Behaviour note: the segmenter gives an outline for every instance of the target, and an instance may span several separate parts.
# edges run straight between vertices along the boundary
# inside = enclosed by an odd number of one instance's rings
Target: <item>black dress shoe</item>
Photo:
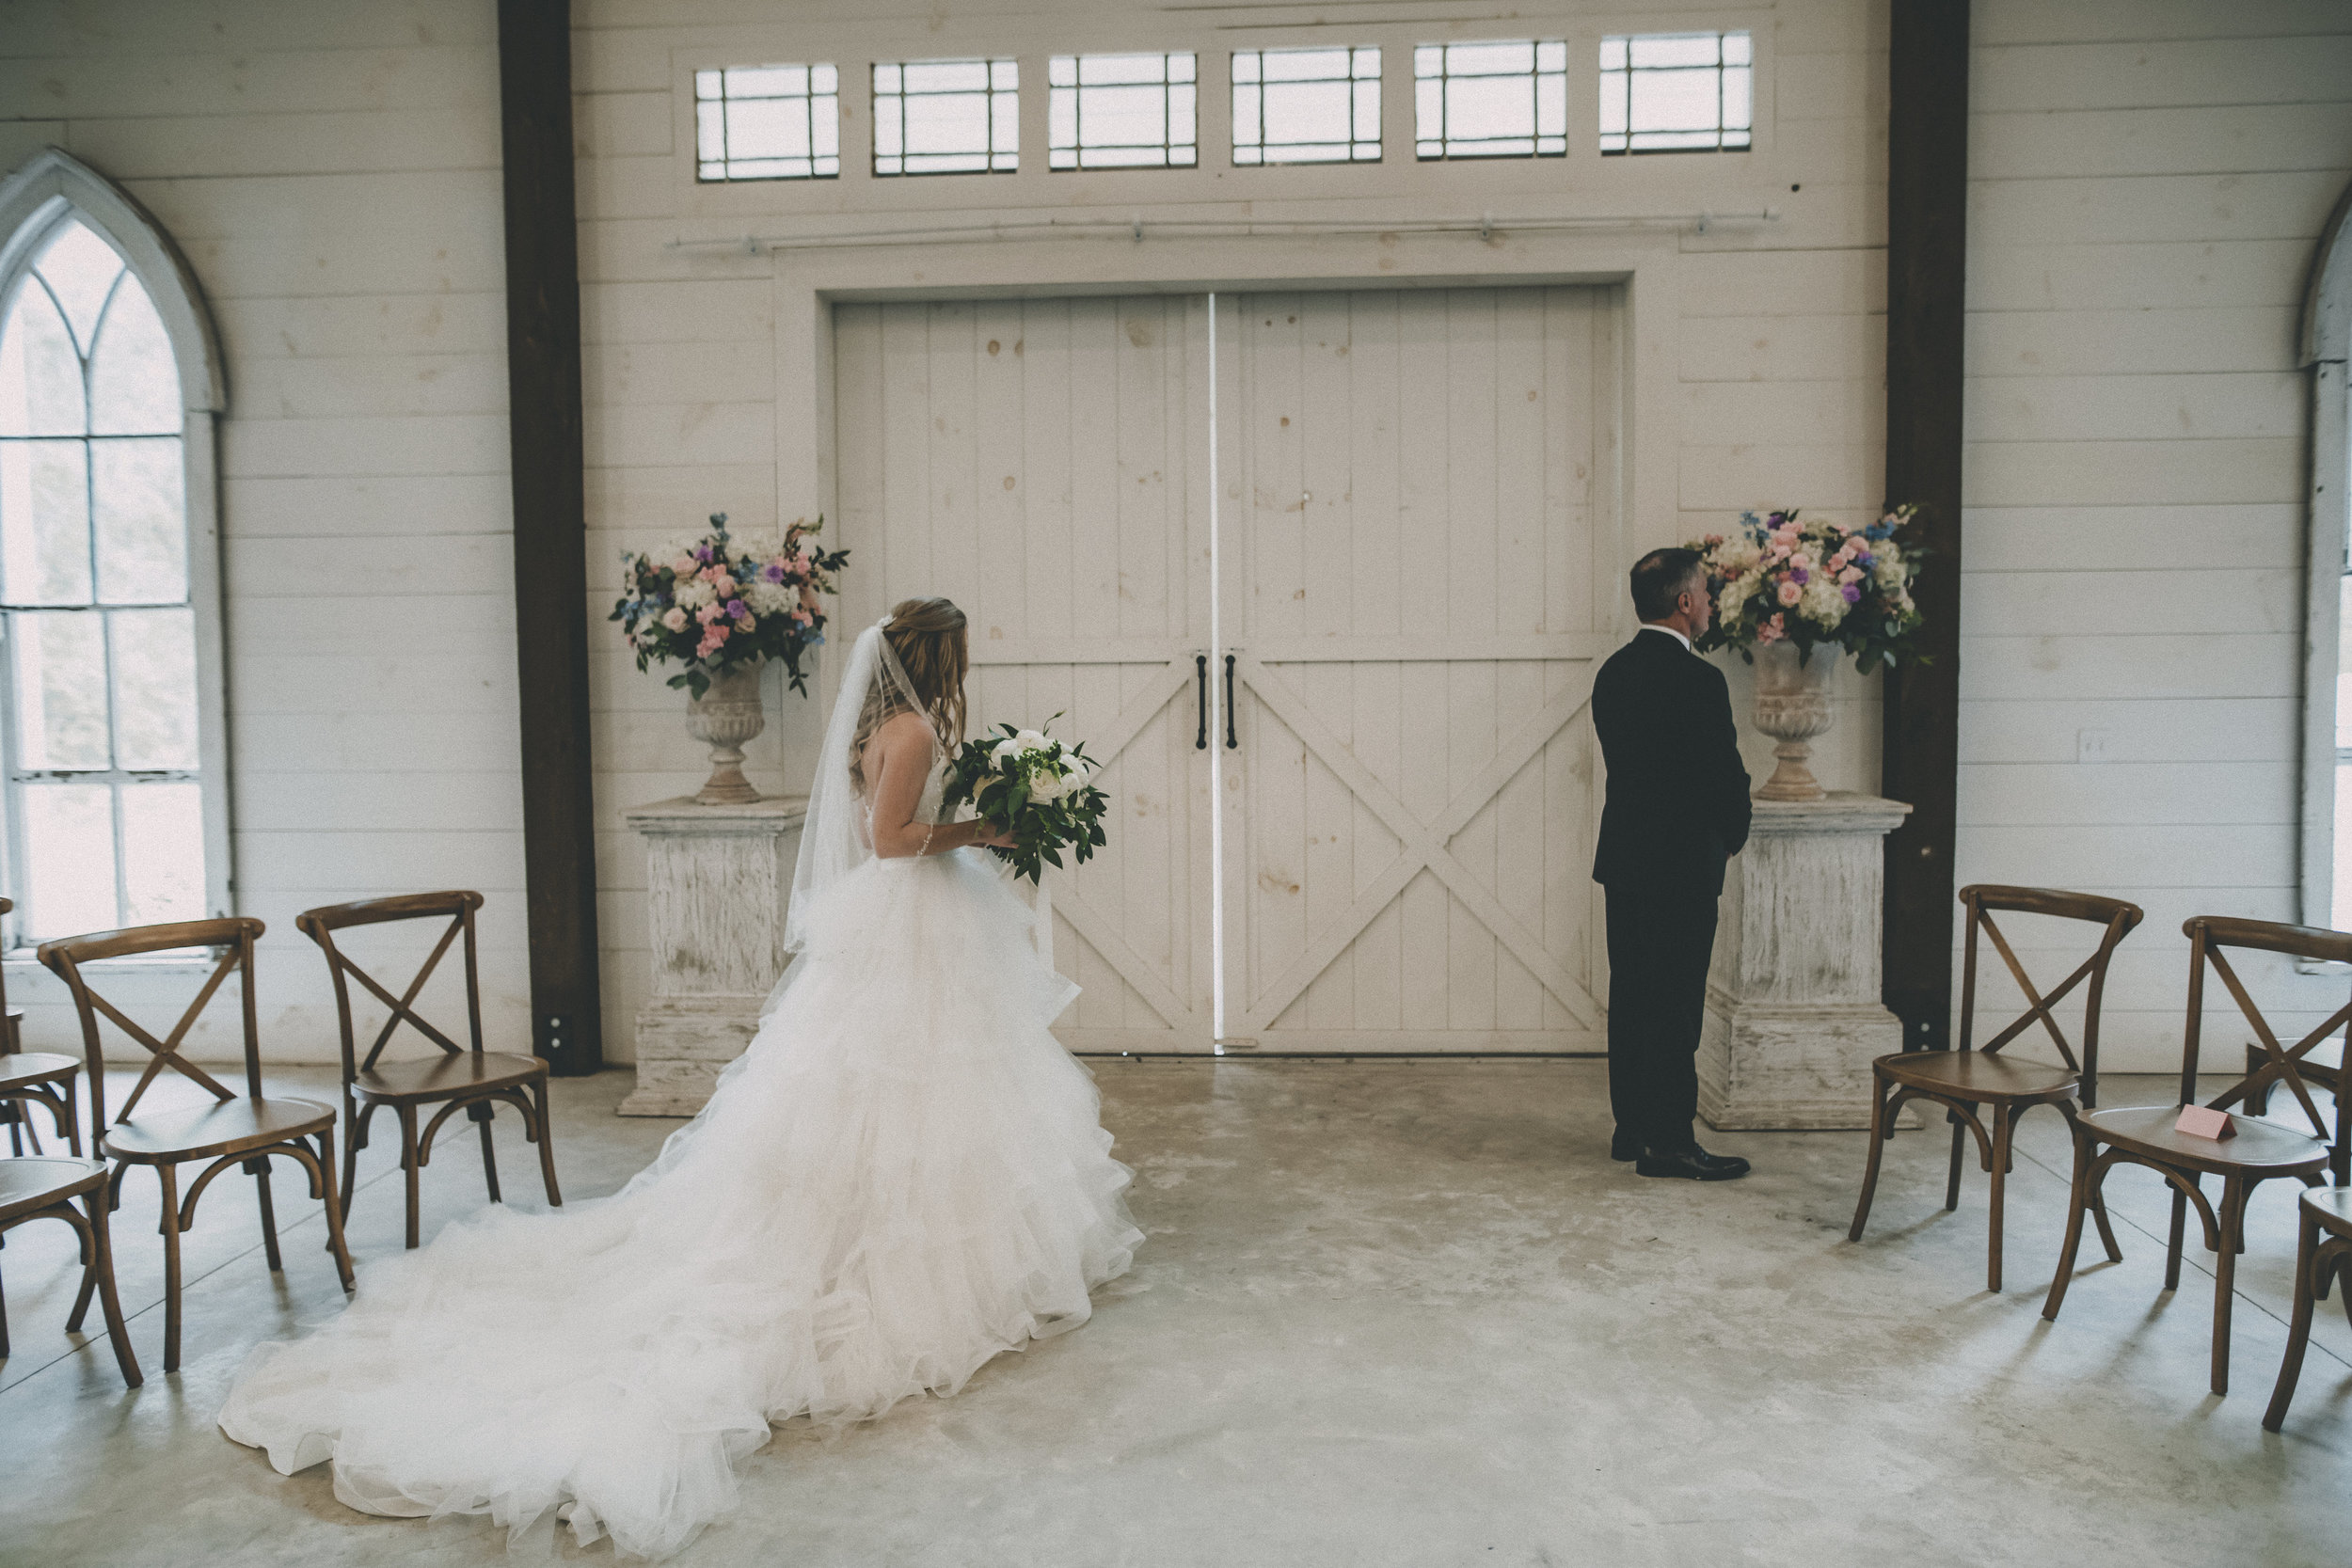
[[[1747,1175],[1751,1168],[1749,1161],[1740,1157],[1712,1155],[1694,1145],[1684,1150],[1643,1150],[1636,1164],[1637,1174],[1644,1177],[1672,1178],[1708,1181],[1734,1180]]]
[[[1627,1163],[1638,1160],[1642,1153],[1642,1146],[1638,1137],[1622,1131],[1613,1132],[1611,1148],[1611,1157],[1614,1162]]]

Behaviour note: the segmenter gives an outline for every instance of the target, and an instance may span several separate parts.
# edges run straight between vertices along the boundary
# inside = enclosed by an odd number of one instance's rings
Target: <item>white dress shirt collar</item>
[[[1661,633],[1673,639],[1683,646],[1686,651],[1692,651],[1691,640],[1680,631],[1672,626],[1655,623],[1644,623],[1639,629]]]

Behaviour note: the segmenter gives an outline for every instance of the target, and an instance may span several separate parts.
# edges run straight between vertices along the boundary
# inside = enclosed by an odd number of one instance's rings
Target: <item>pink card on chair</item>
[[[2235,1130],[2232,1118],[2227,1112],[2198,1105],[2187,1105],[2183,1108],[2175,1125],[2175,1130],[2184,1134],[2203,1138],[2217,1140],[2235,1136]]]

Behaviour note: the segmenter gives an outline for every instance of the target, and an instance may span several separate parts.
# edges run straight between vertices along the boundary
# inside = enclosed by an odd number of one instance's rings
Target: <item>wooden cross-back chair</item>
[[[8,1125],[11,1154],[24,1155],[27,1143],[35,1156],[43,1152],[29,1114],[32,1103],[46,1107],[56,1129],[76,1158],[83,1154],[78,1127],[77,1091],[82,1063],[77,1057],[56,1053],[28,1053],[22,1050],[22,1010],[7,1006],[4,978],[0,978],[0,1121]],[[0,917],[13,911],[12,900],[0,896]]]
[[[38,958],[67,985],[80,1020],[88,1069],[92,1148],[115,1160],[108,1203],[119,1206],[121,1180],[132,1164],[152,1165],[160,1181],[166,1280],[165,1371],[179,1369],[181,1335],[181,1234],[191,1227],[198,1201],[215,1177],[233,1164],[254,1177],[268,1268],[275,1274],[282,1269],[270,1182],[270,1160],[290,1158],[310,1176],[310,1196],[324,1203],[329,1247],[345,1290],[354,1284],[335,1184],[334,1107],[308,1100],[265,1096],[262,1080],[253,958],[255,941],[266,928],[259,919],[232,917],[136,927],[50,942],[39,946]],[[214,948],[217,957],[209,977],[167,1037],[159,1039],[95,990],[86,967],[104,959],[183,948]],[[190,1029],[232,972],[240,981],[246,1094],[237,1095],[180,1053]],[[149,1051],[150,1058],[110,1127],[106,1118],[101,1017]],[[137,1113],[141,1100],[167,1066],[210,1094],[215,1103],[200,1109]],[[199,1159],[210,1162],[181,1198],[177,1166]],[[91,1287],[86,1277],[76,1321]]]
[[[2025,1109],[2052,1104],[2072,1123],[2079,1106],[2095,1105],[2098,1038],[2105,978],[2115,948],[2145,917],[2140,907],[2119,898],[2038,888],[1973,883],[1958,893],[1966,912],[1959,1042],[1952,1051],[1901,1053],[1880,1057],[1873,1064],[1874,1106],[1866,1174],[1849,1238],[1859,1243],[1872,1205],[1883,1147],[1893,1135],[1899,1108],[1914,1099],[1943,1106],[1952,1125],[1945,1209],[1957,1209],[1966,1139],[1973,1133],[1989,1178],[1988,1291],[2001,1291],[2006,1179],[2011,1167],[2014,1126]],[[1993,916],[1997,911],[2043,915],[2098,926],[2102,930],[2095,949],[2046,995],[2040,991]],[[2026,1010],[1979,1048],[1973,1043],[1980,931],[1989,938],[2028,1003]],[[2038,1022],[2059,1051],[2063,1067],[2002,1056],[2000,1053]],[[2086,981],[2082,1051],[2079,1059],[2053,1013],[2056,1006]],[[2118,1255],[2103,1203],[2094,1205],[2098,1227],[2112,1255]],[[1988,1131],[1978,1112],[1989,1108],[1993,1127]]]
[[[561,1205],[548,1108],[548,1064],[543,1059],[484,1051],[474,915],[485,900],[476,891],[448,891],[371,899],[312,909],[297,916],[296,925],[319,945],[329,962],[338,1006],[346,1125],[343,1204],[352,1201],[357,1153],[367,1145],[369,1125],[379,1107],[390,1106],[400,1125],[406,1203],[405,1246],[414,1249],[421,1242],[421,1170],[429,1161],[434,1138],[452,1115],[462,1109],[478,1126],[488,1198],[501,1202],[491,1126],[497,1103],[511,1103],[520,1114],[525,1138],[537,1146],[546,1195],[551,1207]],[[349,927],[446,918],[449,924],[404,992],[396,996],[339,946],[334,934]],[[469,1048],[462,1047],[415,1010],[416,1000],[448,950],[461,936]],[[389,1012],[362,1056],[358,1043],[350,986],[355,981]],[[404,1022],[438,1046],[438,1056],[384,1062],[383,1052]],[[419,1107],[438,1103],[441,1107],[419,1132]]]
[[[2227,957],[2230,951],[2267,952],[2296,959],[2352,963],[2352,934],[2231,917],[2199,916],[2185,922],[2191,958],[2179,1101],[2168,1105],[2088,1111],[2075,1118],[2073,1188],[2066,1241],[2042,1315],[2056,1319],[2071,1280],[2084,1213],[2114,1164],[2132,1163],[2156,1171],[2174,1190],[2164,1291],[2178,1289],[2187,1210],[2193,1203],[2201,1223],[2206,1248],[2217,1255],[2210,1386],[2215,1395],[2227,1393],[2235,1260],[2244,1248],[2244,1214],[2249,1196],[2263,1181],[2284,1177],[2319,1186],[2344,1132],[2340,1109],[2333,1130],[2312,1099],[2297,1069],[2300,1056],[2352,1022],[2351,1002],[2292,1047],[2283,1047]],[[2216,1140],[2176,1131],[2179,1113],[2196,1101],[2206,968],[2218,975],[2264,1047],[2264,1065],[2233,1083],[2205,1105],[2225,1115],[2233,1135]],[[2311,1133],[2233,1110],[2259,1089],[2288,1089],[2310,1122]],[[2219,1204],[2209,1202],[2201,1183],[2210,1174],[2223,1182]]]
[[[2298,1380],[2317,1301],[2327,1297],[2331,1275],[2337,1276],[2346,1318],[2352,1320],[2352,1191],[2340,1186],[2305,1191],[2298,1201],[2299,1239],[2294,1307],[2288,1342],[2263,1426],[2274,1433],[2280,1430]]]
[[[99,1298],[117,1363],[128,1387],[139,1386],[144,1381],[129,1339],[117,1291],[109,1230],[109,1171],[104,1160],[33,1155],[0,1161],[0,1234],[35,1220],[55,1219],[69,1225],[77,1234],[85,1276],[66,1326],[69,1333],[79,1333],[94,1291]],[[0,1361],[11,1354],[4,1300],[0,1298]],[[74,1199],[81,1199],[84,1212],[75,1209]]]

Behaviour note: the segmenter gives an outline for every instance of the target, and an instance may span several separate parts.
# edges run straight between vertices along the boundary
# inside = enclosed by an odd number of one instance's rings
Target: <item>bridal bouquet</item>
[[[1700,652],[1729,646],[1752,660],[1754,648],[1788,641],[1807,657],[1814,647],[1827,643],[1856,655],[1863,674],[1909,655],[1921,619],[1910,592],[1924,551],[1900,545],[1894,536],[1915,511],[1906,505],[1894,508],[1867,526],[1800,518],[1796,510],[1741,514],[1738,531],[1689,542],[1703,557],[1717,608],[1713,626],[1694,642]]]
[[[780,537],[738,538],[728,532],[724,513],[711,515],[712,531],[698,539],[681,539],[651,554],[624,552],[624,592],[609,618],[621,623],[641,672],[653,660],[684,662],[686,669],[667,682],[701,698],[716,674],[766,658],[783,663],[794,690],[807,692],[801,656],[821,642],[825,617],[819,594],[837,593],[834,576],[847,563],[848,550],[823,551],[813,543],[823,523],[793,523]]]
[[[1043,732],[999,724],[996,733],[965,742],[952,761],[943,800],[948,807],[969,800],[981,819],[1015,836],[1015,846],[992,850],[1013,866],[1016,875],[1039,881],[1043,863],[1061,867],[1060,847],[1069,846],[1076,862],[1083,863],[1106,841],[1102,824],[1108,797],[1090,782],[1101,770],[1079,745],[1066,747]]]

